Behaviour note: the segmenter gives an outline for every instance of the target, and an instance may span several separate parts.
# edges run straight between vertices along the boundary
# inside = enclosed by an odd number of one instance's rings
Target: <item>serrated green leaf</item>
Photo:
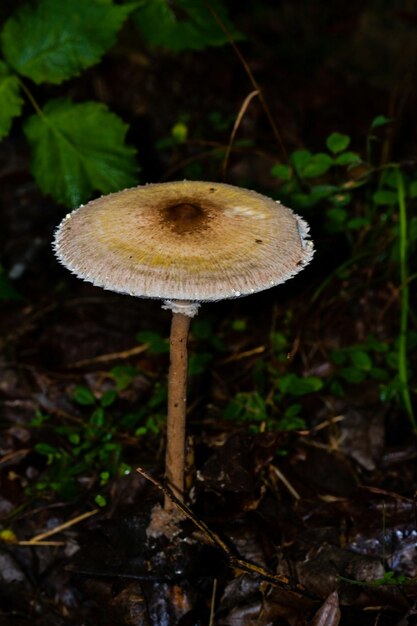
[[[40,0],[35,4],[26,4],[21,7],[7,20],[2,33],[2,45],[5,58],[16,71],[31,79],[38,84],[44,82],[58,84],[67,79],[77,75],[83,70],[98,62],[106,51],[115,43],[118,31],[129,14],[135,8],[132,4],[116,5],[110,0],[68,0],[61,2],[54,0]]]
[[[319,153],[312,156],[305,166],[303,167],[301,172],[304,177],[310,178],[314,178],[320,176],[325,173],[329,170],[333,163],[332,158],[328,155],[324,153]]]
[[[142,35],[149,44],[165,48],[175,52],[188,49],[201,50],[208,46],[220,46],[225,44],[228,40],[224,32],[211,11],[204,2],[197,2],[193,0],[177,0],[173,2],[169,0],[142,0],[140,8],[135,12],[134,17],[135,24]],[[220,20],[227,31],[235,39],[241,39],[242,35],[236,30],[228,18],[226,8],[221,0],[210,0],[210,7]]]
[[[350,142],[350,137],[346,135],[336,132],[334,132],[327,138],[326,143],[327,146],[330,151],[335,154],[344,151],[349,146]]]
[[[335,164],[343,166],[346,165],[358,164],[362,162],[362,160],[358,154],[353,152],[347,151],[349,152],[344,152],[336,157],[334,161]]]
[[[66,206],[75,207],[89,199],[95,190],[105,194],[137,184],[137,167],[134,157],[134,149],[124,143],[127,127],[118,116],[108,110],[104,104],[93,102],[74,104],[68,100],[56,100],[48,102],[41,115],[34,115],[27,120],[24,129],[32,148],[32,172],[41,190]]]
[[[397,203],[397,193],[393,191],[385,190],[377,190],[373,195],[373,202],[378,205],[391,205]]]
[[[10,72],[5,62],[0,61],[0,141],[9,133],[13,118],[20,115],[21,113],[24,101],[20,95],[20,90],[18,77]]]
[[[15,70],[39,84],[43,82],[58,84],[67,79],[77,75],[83,70],[98,62],[105,52],[115,43],[117,33],[126,18],[136,6],[132,4],[116,5],[109,0],[66,0],[62,2],[55,0],[41,0],[35,5],[31,4],[23,5],[6,22],[1,35],[3,52],[6,59]]]

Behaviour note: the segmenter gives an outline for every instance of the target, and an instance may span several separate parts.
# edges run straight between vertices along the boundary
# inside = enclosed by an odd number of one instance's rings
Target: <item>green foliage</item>
[[[326,143],[329,153],[321,152],[314,154],[304,149],[295,151],[290,155],[289,164],[278,163],[272,167],[271,174],[282,182],[280,192],[290,205],[303,210],[309,209],[325,203],[326,230],[331,233],[354,231],[366,227],[370,220],[366,217],[350,217],[348,208],[352,200],[351,190],[362,185],[358,182],[352,182],[349,178],[349,172],[351,168],[362,164],[362,159],[358,153],[347,150],[351,141],[349,136],[334,132],[327,138]]]
[[[141,34],[147,42],[153,46],[159,46],[177,52],[188,49],[201,50],[209,46],[221,46],[227,42],[227,37],[211,11],[204,2],[195,2],[195,0],[176,0],[172,3],[168,0],[140,0],[138,9],[134,15],[134,21]],[[210,0],[210,7],[221,21],[228,32],[235,39],[242,37],[229,20],[223,3],[218,0]]]
[[[107,193],[119,188],[134,185],[136,166],[133,156],[135,151],[124,144],[127,126],[101,103],[89,102],[74,104],[67,100],[49,101],[40,115],[34,115],[27,120],[24,129],[32,148],[32,170],[42,191],[68,206],[77,206],[95,190]],[[57,176],[57,163],[61,166],[63,175]]]
[[[37,113],[24,123],[24,129],[32,149],[31,171],[42,191],[67,207],[74,207],[90,199],[95,191],[104,194],[137,184],[138,169],[134,156],[136,151],[125,144],[127,126],[103,105],[97,102],[73,103],[67,99],[47,101],[41,108],[21,78],[27,78],[41,86],[47,84],[58,85],[98,63],[115,42],[120,29],[127,18],[134,13],[134,21],[146,40],[152,45],[160,45],[173,51],[223,45],[228,40],[217,20],[204,3],[200,5],[190,0],[178,0],[174,3],[163,0],[139,0],[132,2],[117,3],[112,0],[71,0],[61,3],[51,0],[39,0],[19,7],[5,23],[0,34],[1,50],[6,63],[0,59],[0,140],[10,132],[13,119],[21,114],[23,105],[22,93],[26,95]],[[213,0],[210,6],[232,36],[240,37],[227,17],[227,12],[221,0]],[[188,134],[187,119],[181,119],[173,126],[169,141],[173,145],[185,142]]]
[[[257,391],[250,392],[239,392],[226,406],[223,413],[224,418],[233,420],[237,423],[243,424],[254,432],[258,432],[266,430],[281,430],[286,431],[302,429],[306,426],[304,419],[299,414],[302,408],[300,404],[289,404],[279,417],[277,405],[270,401],[266,401],[262,394]],[[278,399],[282,402],[282,398]]]
[[[168,353],[170,348],[169,341],[167,338],[163,338],[160,334],[154,331],[144,331],[137,332],[136,338],[140,343],[148,344],[149,348],[149,352],[155,354],[159,354]]]
[[[46,82],[55,84],[59,84],[98,62],[106,51],[115,43],[117,34],[122,24],[133,9],[134,5],[116,5],[107,0],[66,0],[60,3],[53,0],[40,0],[36,5],[24,5],[5,23],[2,33],[2,45],[3,53],[7,61],[17,72],[39,84]]]
[[[23,107],[23,100],[20,94],[19,78],[10,72],[7,66],[4,62],[0,61],[0,101],[1,105],[0,110],[0,139],[3,139],[10,131],[13,118],[20,115]]]
[[[89,406],[94,405],[96,401],[95,397],[89,388],[82,386],[77,386],[74,390],[73,395],[73,399],[78,403],[82,405]]]
[[[393,121],[392,118],[389,118],[383,115],[379,115],[373,119],[371,126],[371,129],[387,125]]]
[[[292,373],[282,376],[278,381],[278,388],[281,393],[296,396],[301,396],[319,391],[323,386],[323,382],[320,378],[313,376],[300,377]]]
[[[342,152],[346,150],[350,143],[350,137],[346,135],[337,132],[333,132],[326,140],[326,144],[329,150],[334,154]]]
[[[112,374],[118,385],[118,391],[108,388],[98,399],[89,388],[83,385],[76,386],[72,393],[72,400],[88,413],[79,422],[61,423],[51,420],[49,415],[37,412],[31,423],[31,427],[39,432],[43,440],[48,432],[48,443],[41,441],[34,446],[35,451],[46,459],[47,466],[35,486],[35,492],[43,492],[56,491],[64,499],[74,498],[81,492],[83,482],[82,477],[89,476],[89,484],[96,483],[96,489],[103,489],[114,475],[128,475],[131,471],[131,467],[123,461],[123,446],[119,436],[125,431],[136,437],[160,435],[161,424],[165,418],[158,412],[166,402],[166,388],[156,384],[151,396],[138,412],[120,416],[118,407],[119,391],[128,387],[138,372],[136,368],[121,366],[112,369]],[[100,492],[93,496],[97,505],[105,507],[106,497]]]
[[[128,388],[133,381],[138,372],[137,368],[132,366],[120,365],[115,367],[111,369],[111,375],[113,376],[118,392],[122,391]]]

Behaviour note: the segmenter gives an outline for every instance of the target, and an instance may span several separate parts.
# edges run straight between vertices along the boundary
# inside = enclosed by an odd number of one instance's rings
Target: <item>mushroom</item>
[[[273,287],[284,282],[299,272],[310,262],[314,251],[308,234],[309,228],[305,221],[283,205],[256,192],[225,184],[196,181],[181,181],[146,185],[124,190],[96,199],[67,215],[56,231],[53,248],[60,262],[80,278],[106,289],[134,296],[163,299],[163,307],[172,311],[168,392],[166,465],[166,480],[180,499],[184,498],[184,466],[187,360],[187,340],[191,318],[195,315],[201,302],[241,297]]]

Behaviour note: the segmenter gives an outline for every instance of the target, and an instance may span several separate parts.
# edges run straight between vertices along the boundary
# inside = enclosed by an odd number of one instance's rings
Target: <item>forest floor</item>
[[[338,626],[406,626],[417,623],[416,442],[402,403],[382,397],[380,381],[395,374],[386,357],[398,335],[399,311],[398,277],[380,279],[380,241],[366,259],[354,257],[347,274],[334,272],[353,252],[323,230],[321,217],[310,213],[317,254],[311,266],[289,284],[256,296],[202,307],[191,328],[186,510],[174,508],[170,537],[154,531],[163,495],[163,458],[169,316],[158,303],[103,292],[70,276],[52,255],[51,239],[64,211],[41,196],[28,172],[28,153],[20,133],[2,143],[0,162],[3,262],[16,290],[0,309],[0,626]],[[140,105],[145,110],[132,125],[130,140],[141,144],[142,181],[181,178],[186,164],[189,177],[219,179],[219,158],[206,152],[227,142],[232,122],[252,86],[234,57],[218,50],[202,52],[196,65],[192,55],[151,57],[153,76],[169,76],[173,84],[201,85],[203,92],[174,90],[164,99],[144,63],[120,62],[120,52],[71,87],[77,98],[91,88],[113,107],[119,93],[118,111],[132,120]],[[264,84],[273,115],[282,122],[284,143],[290,151],[304,143],[315,146],[334,129],[364,136],[384,89],[367,85],[360,104],[331,65],[321,67],[302,83],[287,81],[285,100],[273,90],[271,42],[262,41],[263,60],[257,59],[253,68]],[[239,131],[253,142],[232,155],[228,182],[250,181],[259,191],[275,193],[269,167],[278,159],[264,111],[258,106],[248,112]],[[169,159],[154,139],[166,137],[181,108],[192,113],[186,124],[198,134],[198,119],[220,110],[214,144],[190,141],[183,153],[175,146]],[[349,108],[349,128],[341,128],[341,108]],[[227,117],[229,131],[218,130]],[[290,105],[292,97],[299,104],[296,113]]]

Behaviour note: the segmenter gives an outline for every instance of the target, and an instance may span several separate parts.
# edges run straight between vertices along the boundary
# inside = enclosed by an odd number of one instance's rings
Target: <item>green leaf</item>
[[[345,363],[346,361],[346,354],[345,350],[340,349],[338,350],[333,350],[331,353],[330,357],[333,363],[340,365]]]
[[[71,444],[76,445],[78,445],[80,442],[80,434],[78,433],[73,432],[68,435],[68,438]]]
[[[282,180],[286,181],[290,180],[290,179],[292,175],[292,169],[290,166],[283,164],[276,164],[271,168],[271,172],[272,176],[276,177]]]
[[[340,374],[347,382],[352,383],[359,383],[364,381],[366,377],[366,372],[360,369],[353,367],[347,367],[340,370]]]
[[[107,501],[105,497],[101,494],[99,494],[95,496],[94,500],[96,504],[100,507],[104,507],[107,505]]]
[[[245,319],[238,318],[231,321],[231,327],[233,331],[240,332],[245,331],[247,328],[247,323]]]
[[[0,61],[0,140],[6,136],[10,131],[13,118],[20,115],[21,113],[24,101],[20,95],[20,90],[18,77],[10,72],[7,66],[4,62]]]
[[[92,414],[89,421],[90,425],[92,426],[94,431],[94,435],[96,435],[96,429],[102,427],[105,421],[105,413],[103,407],[97,407]],[[105,449],[112,449],[113,444],[106,444]],[[108,433],[110,440],[111,438],[111,433]]]
[[[224,417],[227,419],[232,419],[244,421],[256,422],[265,421],[267,418],[267,407],[264,399],[258,392],[254,391],[255,392],[241,392],[236,394],[235,398],[229,402],[224,411]]]
[[[158,333],[154,331],[141,331],[136,334],[136,339],[141,343],[145,344],[149,344],[149,352],[155,354],[160,354],[169,352],[170,347],[168,339],[164,338]]]
[[[298,430],[302,430],[306,428],[306,423],[304,419],[298,416],[290,417],[285,416],[278,422],[278,426],[279,430],[286,431]]]
[[[318,153],[313,155],[307,163],[302,170],[302,176],[309,178],[314,178],[320,176],[325,173],[329,170],[333,163],[332,158],[328,155],[324,153]]]
[[[114,379],[117,387],[118,391],[122,391],[128,388],[138,374],[138,371],[136,367],[130,366],[121,365],[113,367],[110,372]]]
[[[388,344],[378,340],[372,335],[369,335],[367,339],[367,344],[369,348],[370,349],[376,351],[376,352],[385,353],[389,351],[389,347]]]
[[[110,389],[106,391],[105,391],[100,400],[100,403],[102,407],[107,407],[114,403],[117,398],[117,392],[114,390]]]
[[[349,356],[353,366],[358,369],[366,371],[370,371],[373,365],[371,357],[364,351],[359,349],[354,349],[350,351]]]
[[[373,195],[373,202],[378,205],[392,205],[397,203],[397,193],[393,191],[385,190],[377,190]]]
[[[329,197],[339,190],[337,186],[331,185],[316,185],[312,187],[310,196],[312,200],[315,204],[321,200]]]
[[[208,46],[220,46],[225,44],[228,40],[224,32],[211,11],[205,3],[188,0],[142,0],[139,8],[133,16],[138,29],[147,42],[153,46],[159,46],[176,52],[187,49],[200,50]],[[227,32],[235,39],[241,39],[242,35],[236,30],[228,18],[226,10],[221,0],[210,0],[210,7],[222,23]]]
[[[346,135],[336,132],[334,132],[327,138],[326,143],[327,146],[330,151],[335,154],[344,151],[349,146],[350,142],[350,137]]]
[[[175,142],[179,144],[183,143],[187,140],[188,134],[188,129],[187,125],[183,122],[179,120],[171,129],[171,135]]]
[[[273,351],[278,354],[284,352],[288,352],[288,341],[284,334],[280,332],[273,332],[270,338],[271,340],[271,346]]]
[[[349,220],[348,221],[346,225],[349,230],[359,230],[366,227],[367,226],[369,226],[370,222],[369,218],[365,217],[357,217]]]
[[[362,160],[360,156],[356,153],[352,152],[343,152],[343,153],[337,156],[334,161],[334,164],[343,166],[347,165],[358,164],[362,162]]]
[[[371,129],[382,126],[386,125],[392,122],[394,120],[391,118],[389,118],[383,115],[378,115],[380,116],[375,117],[371,124]]]
[[[300,174],[302,170],[307,164],[310,160],[312,155],[310,151],[306,150],[295,150],[291,155],[290,160],[292,164],[296,169],[299,174]]]
[[[27,4],[22,6],[5,23],[2,33],[2,45],[5,58],[15,70],[39,84],[43,82],[58,84],[67,79],[77,75],[84,69],[97,63],[106,51],[115,43],[117,33],[126,18],[135,7],[133,4],[115,5],[109,0],[66,0],[62,2],[54,0],[41,0],[36,4]]]
[[[300,193],[293,193],[292,196],[292,200],[294,207],[299,208],[308,208],[314,205],[315,204],[314,200],[311,196],[310,194]]]
[[[390,375],[388,371],[382,368],[376,368],[374,367],[370,372],[370,376],[375,380],[376,380],[380,382],[388,382],[390,379]]]
[[[106,194],[138,183],[136,173],[138,169],[134,157],[134,149],[124,144],[127,127],[115,114],[110,112],[104,104],[93,102],[74,104],[68,99],[48,101],[41,115],[34,115],[27,120],[24,129],[33,151],[31,169],[41,190],[66,206],[74,207],[89,199],[95,190]]]
[[[95,404],[95,397],[89,388],[82,386],[77,386],[74,390],[73,395],[73,399],[78,403],[86,406]]]
[[[323,381],[319,378],[314,376],[300,377],[294,374],[288,374],[280,379],[278,384],[279,390],[283,393],[287,393],[292,395],[299,396],[318,391],[323,387]]]
[[[326,211],[326,216],[329,220],[341,223],[345,222],[347,218],[347,212],[345,209],[337,207],[332,207]]]

